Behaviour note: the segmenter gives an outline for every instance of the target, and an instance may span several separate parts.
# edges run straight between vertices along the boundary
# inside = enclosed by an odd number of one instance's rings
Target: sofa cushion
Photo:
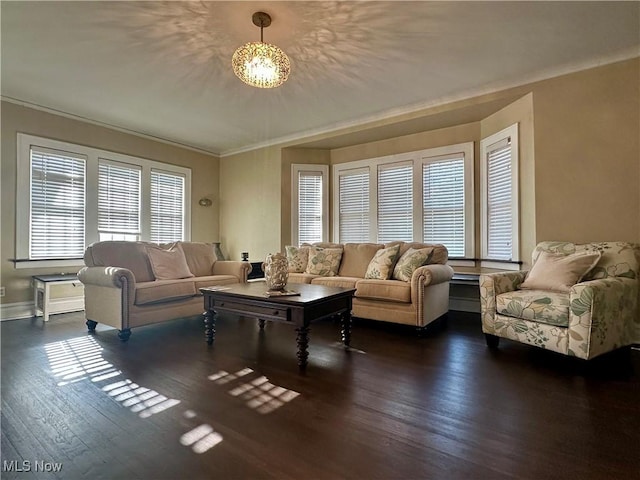
[[[298,247],[292,246],[285,246],[285,251],[288,263],[288,271],[295,273],[301,273],[305,272],[308,263],[309,247],[307,246]]]
[[[569,292],[572,286],[579,282],[597,263],[601,256],[599,252],[591,253],[577,253],[569,255],[555,254],[542,251],[527,275],[524,282],[520,285],[520,289],[549,290],[561,292]]]
[[[345,243],[339,271],[339,276],[364,278],[368,265],[377,252],[383,248],[383,244],[367,243]]]
[[[332,276],[334,277],[317,277],[312,279],[311,283],[313,284],[329,286],[334,287],[351,288],[355,288],[356,282],[362,278],[354,277]]]
[[[356,289],[355,297],[365,299],[369,299],[409,303],[411,302],[411,284],[406,282],[395,280],[385,280],[361,279],[356,282]]]
[[[416,242],[396,242],[398,241],[385,244],[385,248],[395,244],[400,244],[400,251],[399,253],[400,257],[408,250],[412,248],[415,250],[426,248],[433,248],[433,254],[428,261],[428,264],[447,264],[448,260],[448,250],[443,244],[432,244]]]
[[[195,286],[196,293],[199,293],[199,289],[206,287],[223,285],[238,284],[238,278],[233,275],[213,275],[209,276],[197,277],[193,279]]]
[[[538,290],[517,290],[500,294],[496,296],[496,310],[499,314],[515,318],[523,319],[556,326],[568,327],[569,321],[569,308],[570,302],[568,293],[555,292]]]
[[[212,274],[213,266],[217,259],[215,252],[213,243],[193,242],[177,242],[183,249],[188,267],[192,274],[197,277],[208,276]]]
[[[343,251],[341,248],[322,248],[313,246],[309,248],[309,256],[306,271],[306,273],[314,274],[324,276],[333,276],[337,275]]]
[[[155,245],[147,242],[115,241],[96,242],[88,247],[85,253],[84,259],[86,266],[111,266],[125,268],[129,270],[133,273],[136,282],[147,282],[155,280],[148,257],[146,250],[146,245]]]
[[[185,279],[177,280],[159,280],[148,282],[137,282],[135,292],[135,305],[143,305],[147,304],[167,302],[178,299],[192,297],[196,295],[196,291],[193,279]]]
[[[189,278],[194,276],[189,269],[183,249],[179,244],[174,244],[170,249],[165,249],[151,245],[147,246],[147,252],[154,275],[157,280],[164,280]]]
[[[386,280],[390,278],[395,264],[398,258],[398,254],[400,245],[394,245],[377,251],[372,260],[370,261],[365,274],[365,279],[375,279]]]
[[[289,272],[288,283],[302,283],[307,284],[311,283],[313,279],[321,277],[318,275],[303,273]]]
[[[410,281],[415,270],[419,267],[428,263],[433,254],[434,250],[432,247],[417,249],[409,248],[400,258],[397,262],[393,271],[392,279],[408,282]]]

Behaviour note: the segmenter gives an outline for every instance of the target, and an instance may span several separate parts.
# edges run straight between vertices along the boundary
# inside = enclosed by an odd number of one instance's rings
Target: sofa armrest
[[[249,272],[252,270],[252,265],[248,262],[226,260],[228,261],[216,261],[213,266],[212,275],[233,275],[238,277],[240,283],[246,283]]]
[[[621,277],[609,277],[575,284],[571,289],[570,296],[568,354],[582,358],[589,359],[618,347],[633,343],[634,330],[638,328],[638,280]]]
[[[449,265],[437,264],[432,264],[419,267],[414,272],[411,279],[412,289],[422,284],[422,286],[427,286],[433,284],[437,284],[450,281],[453,277],[454,271]]]
[[[106,287],[123,288],[124,284],[130,285],[135,289],[135,279],[133,274],[129,269],[118,267],[83,267],[78,273],[78,278],[83,284],[87,284]]]
[[[414,272],[411,279],[411,299],[413,304],[417,306],[418,310],[422,310],[422,305],[426,288],[433,285],[449,282],[453,276],[454,272],[451,266],[439,264],[432,264],[418,267]]]
[[[98,267],[84,267],[78,273],[78,277],[85,287],[85,313],[88,319],[109,325],[119,329],[129,328],[129,312],[135,301],[135,288],[136,284],[134,275],[129,269],[109,266],[100,266]]]
[[[516,290],[526,277],[527,271],[511,271],[509,272],[503,272],[487,274],[480,274],[479,281],[482,327],[484,333],[494,334],[495,330],[494,326],[495,322],[496,308],[496,296],[500,294]]]

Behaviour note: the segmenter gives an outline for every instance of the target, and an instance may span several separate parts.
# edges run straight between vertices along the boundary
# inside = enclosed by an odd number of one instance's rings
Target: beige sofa
[[[289,262],[289,283],[308,283],[343,287],[356,288],[352,313],[354,317],[404,324],[417,327],[420,332],[430,323],[447,314],[449,301],[449,283],[454,273],[452,268],[446,264],[448,259],[448,251],[443,245],[399,242],[392,242],[387,244],[363,243],[315,243],[311,245],[304,245],[299,248],[319,247],[326,249],[341,249],[340,264],[336,275],[322,275],[307,273],[313,269],[311,258],[307,260],[307,266],[292,260],[291,246],[286,249]],[[365,278],[369,266],[377,252],[395,245],[399,246],[396,263],[409,248],[418,249],[431,249],[426,264],[417,267],[406,280],[395,279],[392,272],[389,279],[379,279]]]
[[[118,328],[120,340],[127,341],[131,333],[131,328],[202,314],[204,304],[199,288],[246,282],[248,273],[251,269],[250,263],[238,261],[217,261],[213,244],[193,242],[177,242],[172,244],[160,245],[146,242],[106,241],[95,243],[87,248],[84,256],[85,266],[78,274],[79,280],[84,284],[85,310],[89,331],[94,331],[97,323],[101,323]]]

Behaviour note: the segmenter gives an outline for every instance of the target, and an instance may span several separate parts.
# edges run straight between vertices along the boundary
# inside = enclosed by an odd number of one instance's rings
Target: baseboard
[[[450,297],[449,302],[449,309],[453,311],[459,311],[475,313],[480,313],[480,301],[468,298],[458,297]]]
[[[20,302],[5,304],[0,304],[0,321],[12,320],[33,317],[34,303],[26,301],[28,302]]]
[[[19,319],[30,318],[34,316],[34,302],[28,301],[26,302],[19,302],[0,305],[0,321],[14,320]],[[84,297],[70,297],[68,298],[56,299],[50,305],[50,315],[69,312],[84,310]]]

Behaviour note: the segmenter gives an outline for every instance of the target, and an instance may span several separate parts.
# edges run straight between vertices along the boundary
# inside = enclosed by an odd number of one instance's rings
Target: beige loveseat
[[[87,248],[84,256],[85,266],[78,274],[79,280],[84,284],[85,310],[89,331],[94,331],[97,323],[101,323],[118,328],[120,340],[127,341],[131,333],[131,328],[202,314],[204,303],[199,288],[247,282],[247,273],[252,269],[250,263],[237,261],[220,261],[216,259],[213,244],[193,242],[179,242],[163,245],[146,242],[105,241],[95,243]]]
[[[454,273],[452,268],[446,264],[448,259],[448,251],[444,245],[400,242],[392,242],[387,244],[365,243],[316,243],[299,247],[285,247],[289,264],[289,283],[308,283],[352,288],[356,288],[353,304],[352,316],[357,317],[416,326],[421,332],[428,324],[448,313],[449,300],[449,283]],[[425,260],[425,264],[415,265],[415,270],[406,271],[403,275],[396,275],[396,264],[410,248],[414,250],[427,250],[428,256]],[[327,274],[328,270],[318,269],[319,264],[314,265],[313,253],[319,249],[330,251],[341,250],[338,268]],[[396,259],[391,258],[391,267],[386,275],[371,263],[375,256],[381,257],[384,249],[388,250],[398,245]],[[305,264],[303,248],[307,250],[307,259]],[[380,278],[364,278],[368,276]]]

